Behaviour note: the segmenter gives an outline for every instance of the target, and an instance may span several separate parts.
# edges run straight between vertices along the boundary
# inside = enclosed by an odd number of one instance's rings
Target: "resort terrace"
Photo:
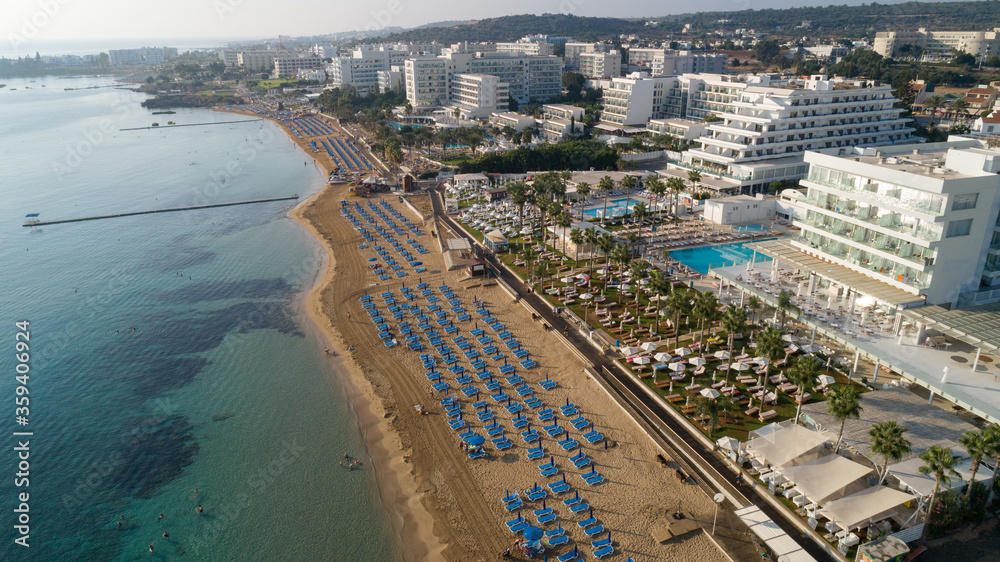
[[[879,370],[888,369],[929,390],[932,400],[935,394],[955,404],[955,409],[963,409],[992,422],[1000,421],[1000,340],[1000,320],[984,323],[989,311],[979,311],[979,317],[933,307],[904,308],[922,301],[917,296],[861,275],[846,268],[816,259],[795,250],[783,240],[754,243],[748,246],[774,259],[766,262],[738,265],[726,264],[710,268],[710,275],[720,279],[720,294],[729,293],[734,289],[756,296],[769,305],[776,307],[780,290],[791,292],[794,309],[787,311],[789,317],[854,352],[854,369],[862,356],[877,364],[871,385],[877,385]],[[981,326],[986,332],[977,338],[970,334],[979,332]],[[966,323],[955,323],[963,316]]]

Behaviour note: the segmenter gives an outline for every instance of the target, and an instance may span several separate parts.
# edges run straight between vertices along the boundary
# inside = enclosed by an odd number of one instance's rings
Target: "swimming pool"
[[[740,242],[726,244],[707,246],[670,251],[670,257],[702,274],[707,274],[710,267],[716,267],[746,264],[750,261],[755,251],[746,247],[746,243]],[[772,259],[758,252],[756,258],[756,262],[769,261]]]
[[[749,225],[744,225],[735,227],[735,230],[742,232],[755,232],[763,230],[764,226],[761,224],[751,224]]]
[[[607,212],[609,217],[618,216],[624,213],[627,201],[628,205],[628,210],[631,211],[634,205],[642,201],[635,197],[620,197],[622,198],[608,199],[607,204]],[[598,206],[593,208],[584,210],[583,213],[588,216],[594,218],[599,217],[604,210],[604,206],[603,202],[599,202]]]

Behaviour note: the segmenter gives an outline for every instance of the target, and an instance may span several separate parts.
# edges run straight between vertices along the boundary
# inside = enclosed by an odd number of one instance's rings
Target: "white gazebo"
[[[794,484],[795,489],[814,503],[821,503],[836,495],[843,494],[845,488],[870,473],[874,470],[836,454],[831,454],[819,458],[812,461],[780,470],[780,474],[786,479]]]
[[[902,504],[917,499],[914,495],[883,486],[879,486],[866,489],[851,495],[830,502],[822,506],[820,510],[821,515],[837,523],[840,528],[847,530],[858,528],[874,523],[895,515],[895,509]]]
[[[800,457],[821,447],[826,443],[830,442],[835,438],[831,434],[806,428],[798,425],[790,425],[762,436],[753,438],[748,441],[745,447],[747,451],[774,467],[779,468],[792,463]]]

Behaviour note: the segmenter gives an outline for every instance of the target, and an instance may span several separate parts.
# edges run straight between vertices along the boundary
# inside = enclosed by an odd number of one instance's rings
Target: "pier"
[[[142,127],[126,128],[119,129],[119,131],[133,131],[137,130],[160,129],[183,127],[200,126],[241,123],[261,121],[263,119],[246,119],[244,120],[235,120],[219,122],[209,122],[197,123],[183,124],[163,125]]]
[[[30,227],[97,220],[140,215],[183,211],[263,203],[281,201],[296,200],[300,197],[297,195],[291,196],[250,200],[234,202],[202,205],[131,212],[86,217],[46,221],[37,220],[37,214],[28,215],[29,219],[22,225],[25,227]]]

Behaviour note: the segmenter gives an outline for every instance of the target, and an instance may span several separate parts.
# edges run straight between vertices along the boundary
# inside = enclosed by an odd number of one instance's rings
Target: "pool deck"
[[[915,333],[903,331],[901,336],[890,329],[877,330],[872,334],[861,334],[854,322],[849,320],[842,326],[843,317],[835,308],[830,311],[831,319],[826,320],[794,311],[789,316],[802,324],[815,329],[817,333],[850,350],[858,357],[864,357],[931,391],[931,401],[935,394],[978,416],[995,423],[1000,422],[1000,356],[978,355],[988,357],[989,361],[976,361],[977,349],[961,342],[948,340],[943,349],[917,345]],[[747,282],[748,272],[745,265],[713,268],[710,274],[736,289],[756,296],[772,306],[776,304],[779,284],[756,287]],[[769,263],[765,266],[754,267],[752,271],[769,276],[773,266]],[[821,307],[828,306],[827,298],[805,297]],[[778,280],[791,274],[791,270],[779,264]],[[832,306],[844,305],[835,301]]]

